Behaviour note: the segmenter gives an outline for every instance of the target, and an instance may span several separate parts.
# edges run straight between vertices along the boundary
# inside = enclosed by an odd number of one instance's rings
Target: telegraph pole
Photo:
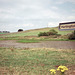
[[[47,23],[47,27],[48,29],[48,25]]]

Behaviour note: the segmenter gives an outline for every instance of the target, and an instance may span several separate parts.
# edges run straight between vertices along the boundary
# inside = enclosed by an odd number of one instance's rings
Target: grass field
[[[67,67],[71,65],[73,66],[75,63],[75,50],[70,49],[70,50],[61,49],[45,48],[31,48],[33,49],[29,48],[31,49],[27,48],[21,48],[23,49],[17,48],[4,48],[0,47],[0,75],[50,75],[50,74],[49,70],[53,68],[57,69],[56,68],[56,66],[62,65],[66,65]],[[73,32],[71,31],[59,31],[57,27],[54,28],[45,28],[39,29],[29,30],[21,32],[11,33],[0,35],[0,40],[15,40],[20,43],[20,42],[23,43],[32,43],[44,41],[71,41],[65,38],[66,37],[65,35]],[[50,29],[54,29],[59,33],[57,34],[61,34],[61,37],[51,36],[53,37],[49,36],[51,37],[38,37],[38,34],[41,32],[46,32],[50,30]],[[74,39],[73,41],[75,41]],[[57,73],[56,75],[58,75]]]
[[[22,40],[18,40],[17,42],[24,43],[36,43],[40,42],[40,40],[28,39],[20,39]]]
[[[56,38],[44,37],[34,37],[30,36],[32,37],[8,37],[0,38],[0,40],[16,40],[16,42],[21,43],[37,43],[43,41],[75,41],[75,40],[71,40],[62,38]]]
[[[31,49],[27,48],[22,49],[10,48],[0,48],[0,75],[2,74],[3,75],[50,75],[50,74],[49,70],[53,68],[56,68],[56,66],[62,65],[71,66],[69,65],[74,65],[75,63],[75,50],[65,50],[61,49],[45,48],[35,48]]]
[[[47,38],[49,39],[45,38],[47,39],[20,39],[16,42],[21,43],[37,43],[43,41],[71,41],[73,40],[63,39],[51,39]],[[75,41],[74,39],[73,41]]]
[[[5,34],[1,35],[3,34],[0,35],[0,40],[18,40],[18,42],[20,42],[25,43],[23,42],[28,43],[34,42],[45,41],[71,41],[66,38],[65,39],[65,35],[73,32],[74,31],[59,31],[57,27],[53,27],[55,28],[45,28],[37,29],[29,30],[21,32],[18,32]],[[61,34],[61,37],[57,38],[57,36],[53,36],[51,37],[52,36],[48,37],[42,37],[44,38],[38,37],[38,34],[41,32],[46,32],[50,30],[50,29],[54,29],[59,33],[57,34]],[[29,36],[29,37],[28,38],[28,36]],[[66,35],[66,37],[67,37],[67,36]],[[30,40],[30,38],[31,38],[31,39]],[[39,38],[39,39],[38,40],[38,38]],[[56,38],[58,39],[55,39]],[[59,40],[59,38],[60,38],[60,39]],[[74,39],[74,41],[75,41],[75,40]]]
[[[50,30],[50,29],[54,29],[59,33],[57,34],[65,35],[74,31],[59,31],[57,27],[53,27],[55,28],[46,28],[36,29],[24,31],[22,32],[10,33],[6,35],[2,35],[5,37],[10,37],[23,36],[39,36],[37,35],[41,32],[46,32]],[[2,37],[2,36],[1,35],[1,37]]]
[[[59,37],[61,38],[58,37],[57,39],[56,36],[49,37],[51,36],[47,37],[39,37],[35,36],[37,37],[29,36],[25,36],[27,37],[6,37],[0,38],[0,42],[2,40],[16,40],[16,42],[21,43],[36,43],[44,41],[75,41],[75,40],[70,40],[66,38],[61,37],[63,38]],[[52,37],[53,37],[53,38],[52,39]]]
[[[5,33],[0,33],[1,34],[7,34]]]

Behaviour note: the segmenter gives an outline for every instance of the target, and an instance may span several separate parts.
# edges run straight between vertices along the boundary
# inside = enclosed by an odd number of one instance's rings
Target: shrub
[[[51,30],[50,29],[48,33],[51,35],[56,35],[58,32],[56,30],[52,29]]]
[[[68,36],[68,39],[71,40],[75,40],[75,30],[73,33]]]
[[[58,35],[58,32],[53,29],[52,29],[47,32],[41,32],[37,35],[40,36],[47,36],[54,35]]]
[[[41,32],[37,35],[40,36],[48,36],[48,33],[46,32]]]

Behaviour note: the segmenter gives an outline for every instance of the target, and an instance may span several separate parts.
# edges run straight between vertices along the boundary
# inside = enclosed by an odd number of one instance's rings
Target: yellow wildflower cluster
[[[69,69],[65,66],[61,66],[63,65],[59,66],[57,70],[61,70],[59,71],[64,72]]]
[[[65,66],[61,66],[63,65],[59,66],[57,70],[61,72],[62,73],[63,73],[67,70],[69,69]],[[57,72],[56,71],[55,69],[51,69],[50,71],[52,75],[53,75]]]
[[[51,74],[55,74],[56,72],[56,70],[54,69],[52,69],[50,70]]]

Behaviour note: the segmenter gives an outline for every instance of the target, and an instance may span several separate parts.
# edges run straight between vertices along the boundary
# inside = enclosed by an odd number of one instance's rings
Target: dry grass
[[[66,49],[62,49],[46,48],[31,48],[33,49],[25,48],[17,48],[19,49],[12,47],[14,48],[0,48],[0,75],[50,75],[50,74],[49,70],[53,68],[55,68],[56,70],[57,66],[62,65],[66,65],[69,69],[69,70],[67,73],[66,71],[66,75],[68,74],[69,75],[75,71],[74,65],[75,63],[75,50],[70,49],[64,50]]]

